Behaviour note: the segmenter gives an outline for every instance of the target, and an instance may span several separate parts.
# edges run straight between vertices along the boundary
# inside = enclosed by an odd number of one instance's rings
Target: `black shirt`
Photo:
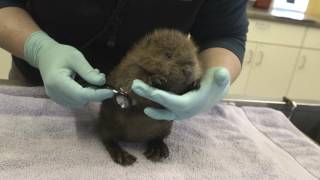
[[[105,1],[99,0],[6,0],[0,0],[0,6],[19,6],[25,8],[31,15],[41,28],[46,32],[54,39],[61,43],[71,45],[81,50],[91,65],[107,73],[116,65],[130,47],[146,33],[158,28],[171,28],[179,30],[186,33],[190,33],[201,51],[208,48],[215,47],[222,47],[230,50],[242,61],[245,49],[246,34],[248,27],[248,21],[246,15],[246,10],[247,0],[109,0]],[[14,62],[19,69],[26,75],[41,80],[38,71],[30,66],[24,61],[18,60],[14,56]],[[99,37],[95,37],[98,33]]]

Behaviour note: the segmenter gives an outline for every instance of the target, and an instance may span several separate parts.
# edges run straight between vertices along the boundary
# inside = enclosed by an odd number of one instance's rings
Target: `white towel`
[[[210,110],[191,119],[175,123],[171,134],[166,140],[171,153],[168,159],[158,163],[154,163],[146,159],[142,154],[145,149],[144,144],[124,144],[124,148],[138,158],[136,163],[129,167],[123,167],[113,162],[101,143],[95,135],[93,126],[99,110],[99,103],[93,103],[84,108],[72,110],[61,107],[45,97],[44,93],[42,88],[5,87],[0,87],[0,179],[8,180],[21,179],[33,180],[40,179],[92,180],[123,179],[173,179],[177,180],[184,179],[252,179],[311,180],[320,178],[320,148],[296,128],[292,124],[281,112],[267,108],[243,107],[243,108],[221,103]]]

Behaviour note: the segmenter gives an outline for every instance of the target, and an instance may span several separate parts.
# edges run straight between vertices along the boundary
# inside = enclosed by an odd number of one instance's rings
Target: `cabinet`
[[[293,99],[312,100],[320,100],[320,81],[316,79],[320,76],[320,28],[314,28],[298,25],[271,22],[263,20],[250,19],[248,38],[244,60],[241,73],[237,80],[233,83],[230,89],[229,95],[260,98],[282,99],[283,95]]]
[[[276,44],[292,46],[300,46],[303,40],[306,28],[306,27],[298,25],[288,24],[284,23],[274,22],[262,20],[250,19],[249,22],[249,26],[248,41],[252,41],[256,42],[265,43]]]
[[[248,82],[247,86],[246,95],[257,97],[280,98],[286,95],[287,87],[288,89],[291,76],[292,72],[294,68],[295,62],[299,52],[298,48],[287,47],[274,45],[267,45],[259,44],[256,51],[256,55],[254,61],[252,61],[251,68],[250,76],[248,78]]]
[[[246,50],[243,62],[241,73],[233,84],[231,85],[230,90],[230,94],[237,95],[245,95],[246,93],[246,89],[247,81],[249,76],[250,70],[251,69],[250,66],[252,62],[256,51],[256,47],[257,45],[256,43],[248,42],[246,44]]]
[[[293,77],[288,94],[288,96],[294,99],[320,100],[320,79],[319,81],[320,73],[320,50],[313,50],[303,49],[300,56],[294,72]]]
[[[0,48],[0,79],[8,79],[8,75],[11,68],[11,58],[10,54],[6,51]]]
[[[303,43],[303,47],[306,48],[313,48],[320,49],[320,29],[312,28],[308,28],[308,30],[307,30],[305,39]]]
[[[296,59],[299,53],[299,48],[287,47],[283,46],[262,44],[252,43],[248,43],[245,59],[242,71],[240,76],[232,86],[230,93],[233,94],[257,97],[280,98],[286,95],[287,90],[289,86],[290,79],[295,66]]]

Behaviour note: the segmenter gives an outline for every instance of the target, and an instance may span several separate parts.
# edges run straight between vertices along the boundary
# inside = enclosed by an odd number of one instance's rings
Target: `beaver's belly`
[[[171,130],[172,125],[173,121],[156,120],[152,119],[145,115],[143,111],[145,107],[139,107],[135,106],[129,109],[122,109],[118,107],[114,106],[113,101],[104,101],[101,108],[100,117],[100,121],[99,126],[100,132],[103,138],[107,140],[123,141],[134,142],[143,142],[156,139],[162,139],[169,135]]]
[[[172,121],[161,121],[152,119],[148,117],[143,113],[139,113],[133,112],[135,113],[117,113],[116,117],[115,115],[114,117],[118,120],[116,121],[121,122],[121,126],[119,126],[118,132],[120,136],[119,140],[122,141],[136,142],[147,141],[157,139],[162,139],[170,134],[170,132],[172,125]]]

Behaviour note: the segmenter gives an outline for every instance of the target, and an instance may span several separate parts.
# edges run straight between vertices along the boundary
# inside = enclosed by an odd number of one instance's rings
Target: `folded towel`
[[[139,159],[133,166],[123,167],[113,162],[101,143],[96,137],[93,126],[97,119],[100,103],[93,103],[83,108],[74,110],[61,107],[46,97],[42,88],[0,87],[0,178],[5,180],[24,179],[61,179],[74,180],[125,179],[235,179],[305,179],[311,180],[320,178],[320,148],[296,128],[292,124],[281,112],[268,108],[246,107],[241,108],[233,105],[220,103],[209,111],[185,121],[175,123],[171,134],[166,140],[171,153],[168,159],[158,163],[154,163],[146,159],[142,153],[146,147],[142,144],[123,144],[124,148]]]

